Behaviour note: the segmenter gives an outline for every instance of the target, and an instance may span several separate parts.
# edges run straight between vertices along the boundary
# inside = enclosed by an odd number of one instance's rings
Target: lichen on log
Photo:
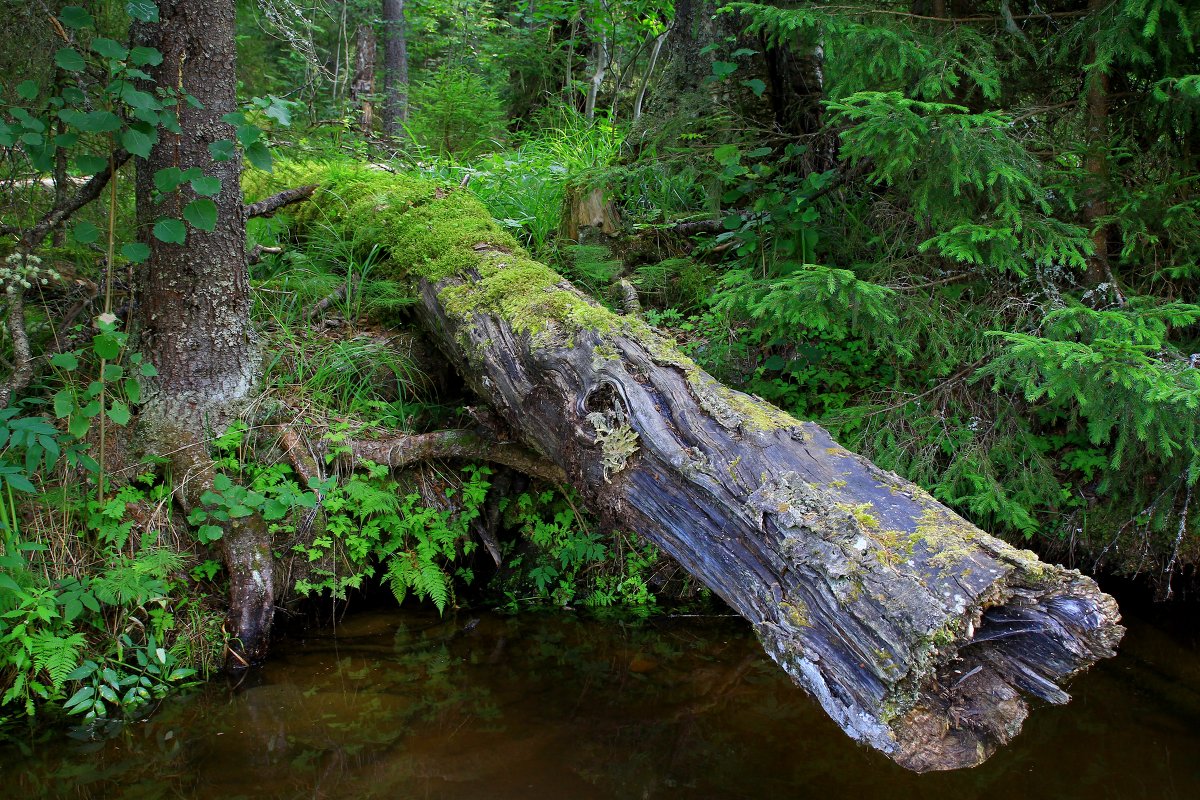
[[[365,247],[380,246],[388,257],[383,269],[416,292],[421,320],[465,379],[529,446],[559,466],[593,510],[653,541],[750,621],[769,655],[813,696],[846,733],[915,771],[978,765],[1019,731],[1033,699],[1065,703],[1064,681],[1101,658],[1112,656],[1123,632],[1116,603],[1078,572],[1050,565],[977,529],[916,486],[837,445],[822,428],[718,383],[639,317],[613,314],[526,253],[467,192],[366,169],[335,167],[280,168],[283,181],[321,184],[303,214],[316,215]]]

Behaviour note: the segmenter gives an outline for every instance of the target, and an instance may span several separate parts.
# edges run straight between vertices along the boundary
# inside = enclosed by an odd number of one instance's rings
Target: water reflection
[[[358,616],[332,634],[291,642],[267,668],[233,691],[219,684],[165,704],[150,721],[130,726],[106,742],[73,742],[60,736],[0,748],[0,769],[16,797],[139,798],[776,798],[1181,798],[1200,797],[1200,648],[1195,640],[1144,620],[1133,620],[1121,656],[1076,681],[1072,705],[1035,712],[1019,740],[977,770],[916,777],[848,741],[763,655],[740,621],[662,620],[627,625],[556,615],[444,620],[420,614],[393,612]]]

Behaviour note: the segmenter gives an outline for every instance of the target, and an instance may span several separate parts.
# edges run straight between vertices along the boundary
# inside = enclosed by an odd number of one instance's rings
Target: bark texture
[[[152,254],[139,273],[137,307],[140,346],[159,373],[147,390],[137,423],[149,446],[170,458],[177,481],[177,495],[186,509],[197,507],[204,492],[212,488],[213,468],[203,441],[204,431],[222,427],[254,387],[260,370],[250,318],[251,301],[245,246],[245,210],[241,201],[241,156],[214,162],[208,145],[219,140],[235,140],[235,130],[220,117],[236,110],[235,85],[234,0],[177,0],[159,3],[160,22],[135,26],[136,43],[157,48],[164,58],[158,67],[147,67],[155,86],[181,87],[200,103],[178,103],[180,135],[163,130],[148,159],[138,162],[136,186],[139,229]],[[265,657],[274,607],[269,534],[262,522],[234,521],[226,526],[220,545],[230,580],[230,610],[225,629],[231,638],[230,665],[243,665]],[[184,245],[162,242],[150,233],[157,218],[181,218],[186,204],[197,198],[188,184],[158,201],[153,178],[158,169],[196,167],[221,181],[215,227],[208,232],[189,226]]]
[[[177,108],[182,135],[163,130],[148,159],[139,161],[136,185],[139,229],[152,254],[139,274],[138,310],[142,347],[159,371],[150,405],[164,405],[167,418],[178,419],[181,414],[200,418],[247,397],[258,373],[250,315],[251,302],[245,252],[245,217],[240,190],[241,158],[214,161],[207,146],[218,140],[235,140],[235,130],[220,117],[236,110],[236,86],[233,0],[177,0],[160,4],[160,23],[139,25],[136,33],[139,43],[158,48],[164,57],[160,66],[148,68],[156,86],[183,86],[203,107],[181,102]],[[182,218],[184,207],[196,197],[187,183],[161,201],[155,202],[154,172],[173,166],[185,170],[194,166],[221,180],[221,192],[214,198],[218,211],[215,228],[210,233],[189,226],[184,245],[161,242],[150,233],[159,217]]]
[[[313,203],[367,243],[385,245],[395,279],[410,282],[419,294],[418,314],[460,373],[528,445],[561,468],[595,512],[654,541],[752,623],[767,652],[852,736],[916,771],[977,765],[1020,730],[1031,697],[1065,703],[1062,681],[1113,652],[1122,633],[1116,603],[1080,573],[1044,563],[975,528],[916,486],[839,447],[818,425],[797,420],[759,399],[730,390],[706,374],[642,319],[611,314],[523,252],[467,193],[365,171],[332,175],[329,191],[315,194]]]
[[[373,123],[373,101],[375,89],[376,43],[375,33],[369,25],[363,25],[358,28],[356,36],[356,68],[351,88],[352,98],[360,106],[360,129],[365,134],[370,134]]]

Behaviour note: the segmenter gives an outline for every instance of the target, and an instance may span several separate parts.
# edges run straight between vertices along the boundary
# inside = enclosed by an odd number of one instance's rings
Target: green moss
[[[879,522],[877,518],[868,512],[874,508],[874,504],[870,502],[853,505],[842,503],[836,504],[836,508],[847,513],[855,519],[865,529],[871,530],[879,528]]]
[[[577,292],[557,273],[534,260],[490,215],[484,206],[468,191],[440,186],[432,181],[344,164],[301,164],[281,162],[272,175],[247,170],[243,185],[248,195],[265,195],[282,187],[316,183],[320,186],[309,202],[296,206],[293,216],[301,223],[329,226],[361,247],[381,246],[386,252],[377,276],[408,284],[447,281],[439,297],[449,313],[465,320],[478,313],[493,313],[505,319],[516,331],[529,334],[536,346],[572,344],[580,332],[627,335],[647,348],[656,363],[680,368],[699,405],[730,430],[767,431],[786,429],[802,432],[801,422],[767,403],[723,386],[704,372],[669,340],[637,317],[619,316]]]

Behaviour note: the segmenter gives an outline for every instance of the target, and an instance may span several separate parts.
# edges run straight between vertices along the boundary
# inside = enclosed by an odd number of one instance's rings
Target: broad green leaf
[[[122,144],[127,151],[143,158],[149,158],[152,147],[158,140],[157,129],[140,123],[123,131],[120,138]]]
[[[90,13],[83,8],[78,6],[67,6],[63,8],[58,17],[64,26],[76,30],[94,26],[94,22]]]
[[[186,239],[186,228],[181,220],[170,218],[162,218],[155,223],[152,230],[153,235],[160,241],[181,245],[185,243]]]
[[[102,333],[93,337],[93,350],[100,359],[111,360],[118,358],[120,351],[120,342],[117,337],[109,333]]]
[[[167,194],[177,189],[184,181],[182,170],[175,166],[170,166],[156,171],[153,176],[153,180],[155,187],[160,193]]]
[[[5,482],[14,489],[27,493],[36,493],[36,489],[26,476],[19,473],[8,473],[3,476]]]
[[[121,249],[122,256],[133,263],[140,263],[146,260],[151,255],[151,249],[147,244],[140,242],[137,242],[124,245]]]
[[[278,121],[280,125],[287,127],[291,125],[291,112],[288,103],[272,95],[270,98],[270,104],[265,110],[265,115]]]
[[[120,96],[123,101],[132,108],[156,110],[161,108],[161,103],[154,95],[136,88],[129,82],[125,82],[121,87]]]
[[[223,535],[223,531],[219,526],[213,525],[203,525],[198,528],[197,533],[197,538],[202,544],[207,544],[220,539]]]
[[[90,426],[90,421],[87,415],[80,413],[71,415],[68,424],[68,432],[78,439],[82,439],[86,436]]]
[[[739,159],[741,154],[737,145],[731,144],[727,144],[717,147],[713,152],[713,157],[716,162],[723,165],[728,165],[736,163]]]
[[[765,82],[760,79],[755,78],[743,82],[743,85],[749,87],[756,97],[762,97],[767,87],[766,86]]]
[[[22,98],[28,100],[33,100],[38,96],[39,90],[39,86],[37,82],[33,80],[26,80],[17,85],[17,94]]]
[[[73,48],[65,47],[57,50],[54,57],[54,61],[57,66],[65,71],[74,72],[79,72],[85,70],[85,63],[83,58],[80,53]]]
[[[737,66],[735,63],[722,61],[715,61],[712,66],[712,73],[719,79],[725,78],[737,70]]]
[[[143,376],[148,377],[155,377],[158,373],[156,367],[147,361],[140,366],[140,371]]]
[[[114,40],[103,37],[98,37],[91,42],[91,49],[103,57],[119,61],[126,58],[129,52],[124,46]]]
[[[260,140],[246,148],[245,153],[246,158],[254,167],[267,172],[272,172],[272,158],[269,150]]]
[[[262,136],[262,130],[255,125],[251,124],[237,125],[235,133],[237,139],[245,148],[259,141]]]
[[[132,416],[129,408],[123,401],[114,401],[111,406],[107,415],[116,425],[124,426],[128,424]]]
[[[71,352],[65,352],[63,353],[58,353],[51,357],[50,361],[52,365],[70,371],[72,371],[78,368],[78,360],[75,354]]]
[[[89,133],[103,133],[117,131],[121,126],[121,119],[112,113],[107,111],[80,112],[73,109],[62,109],[58,115],[64,122],[77,128],[81,131]]]
[[[201,198],[191,202],[184,208],[183,215],[184,219],[195,228],[209,232],[215,229],[217,218],[217,207],[211,199]]]
[[[89,244],[95,242],[98,238],[100,234],[99,228],[92,223],[87,221],[81,221],[72,228],[72,236],[75,241],[81,244]]]
[[[141,387],[140,382],[133,378],[129,378],[124,381],[123,385],[126,397],[130,403],[135,404],[140,403],[141,399]]]
[[[105,158],[97,155],[87,154],[76,156],[75,163],[77,168],[81,173],[90,175],[99,172],[107,167],[109,161]]]
[[[235,146],[233,140],[224,139],[210,143],[208,147],[210,154],[215,161],[225,161],[234,157],[235,151]]]
[[[151,66],[157,66],[162,63],[163,59],[162,53],[155,48],[138,46],[131,49],[129,56],[129,61],[134,64],[140,66],[150,65]]]
[[[144,22],[159,22],[159,10],[157,4],[149,0],[129,0],[125,5],[126,12],[133,19]]]
[[[215,196],[221,191],[221,181],[219,178],[210,176],[202,176],[191,180],[191,186],[197,195],[210,197]]]
[[[73,391],[68,388],[64,388],[55,394],[53,401],[53,406],[56,418],[61,419],[68,417],[76,407],[75,399]]]

